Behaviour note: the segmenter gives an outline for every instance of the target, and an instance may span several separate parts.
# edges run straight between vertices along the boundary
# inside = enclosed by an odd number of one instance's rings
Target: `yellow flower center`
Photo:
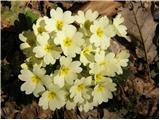
[[[102,37],[104,33],[103,29],[99,27],[96,31],[97,36],[101,38]]]
[[[56,93],[52,91],[49,91],[48,94],[48,99],[54,99],[56,97]]]
[[[77,91],[80,92],[83,90],[84,90],[85,86],[84,84],[81,84],[77,86]]]
[[[90,53],[90,49],[89,48],[85,48],[83,51],[83,55],[88,55]]]
[[[59,30],[62,30],[64,24],[62,20],[57,20],[56,24],[56,28]]]
[[[72,39],[68,37],[66,37],[63,42],[64,46],[67,47],[71,46],[72,44]]]
[[[95,77],[97,82],[101,80],[102,79],[102,75],[100,74],[96,74]]]
[[[41,79],[36,75],[35,74],[32,78],[32,82],[33,84],[37,84],[41,82]]]
[[[41,33],[45,32],[45,29],[42,27],[38,27],[37,32],[38,30],[38,34],[43,34]]]
[[[104,66],[108,63],[106,62],[108,61],[105,60],[101,61],[99,65],[102,66]]]
[[[45,49],[46,52],[50,53],[53,49],[54,48],[52,44],[46,44],[44,49]]]
[[[60,73],[62,75],[67,75],[70,69],[68,67],[64,66],[62,66]]]
[[[99,92],[103,92],[105,90],[105,86],[101,84],[99,84],[97,90]]]

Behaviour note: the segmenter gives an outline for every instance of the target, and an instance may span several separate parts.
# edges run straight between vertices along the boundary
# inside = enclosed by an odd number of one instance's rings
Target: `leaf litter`
[[[12,2],[11,6],[7,4],[8,5],[1,4],[2,11],[1,30],[8,28],[8,33],[11,26],[14,25],[14,21],[19,19],[18,16],[20,12],[24,14],[23,10],[26,6],[33,11],[36,16],[41,16],[48,13],[50,9],[60,5],[66,10],[68,9],[74,11],[81,10],[85,11],[88,9],[96,10],[102,15],[106,15],[110,17],[114,17],[119,11],[125,19],[124,24],[128,27],[128,32],[129,40],[116,37],[111,42],[111,49],[116,52],[125,49],[129,50],[131,55],[130,58],[129,71],[129,75],[127,79],[123,83],[118,86],[117,92],[112,100],[110,100],[111,105],[105,104],[94,109],[86,113],[83,112],[81,113],[75,109],[70,111],[63,109],[59,111],[42,110],[38,105],[36,100],[34,100],[25,104],[23,102],[19,104],[14,98],[7,93],[10,88],[6,84],[5,80],[12,81],[17,81],[17,76],[13,72],[12,67],[10,67],[10,64],[14,65],[12,60],[8,62],[8,58],[3,59],[1,63],[3,65],[3,72],[11,71],[4,77],[2,76],[1,103],[2,104],[1,113],[1,118],[64,118],[68,119],[85,118],[106,118],[104,119],[113,118],[111,119],[120,118],[158,118],[159,109],[158,106],[159,90],[158,86],[155,82],[159,73],[155,72],[155,68],[159,70],[157,66],[159,59],[157,58],[158,54],[158,47],[157,43],[159,35],[156,31],[158,23],[157,20],[159,17],[157,13],[157,7],[159,10],[159,4],[156,2],[117,2],[113,1],[105,2],[106,1],[100,2],[91,1],[89,2],[58,2],[42,1],[40,2],[36,1],[32,2],[31,1],[27,2],[21,2],[21,4],[17,4],[17,2]],[[9,86],[15,87],[12,85],[20,85],[20,83],[10,82],[10,84],[15,83]],[[151,78],[151,70],[155,76]],[[113,107],[113,103],[117,104],[117,108]],[[18,62],[16,66],[20,66],[20,62]],[[12,15],[13,11],[15,12],[15,16]],[[7,69],[4,69],[7,65]],[[153,41],[156,39],[156,42]],[[20,48],[16,48],[17,50]],[[2,53],[4,52],[2,49]],[[18,61],[19,59],[15,60]]]

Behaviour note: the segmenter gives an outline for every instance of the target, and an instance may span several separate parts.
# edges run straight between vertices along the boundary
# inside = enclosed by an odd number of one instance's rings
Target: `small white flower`
[[[44,16],[45,17],[40,17],[36,22],[36,24],[33,24],[33,30],[35,35],[38,36],[42,36],[43,38],[43,33],[48,31],[45,29],[46,24],[46,20],[48,20],[48,17]]]
[[[92,10],[91,9],[87,10],[85,13],[82,11],[78,11],[78,15],[76,16],[75,17],[76,22],[78,22],[81,26],[82,27],[83,26],[87,29],[91,28],[90,27],[90,26],[95,19],[96,21],[96,19],[98,16],[98,12],[96,11],[92,12]]]
[[[96,21],[95,20],[93,25],[91,25],[90,30],[92,32],[92,36],[90,37],[90,41],[92,44],[93,42],[96,47],[101,47],[103,49],[107,49],[110,45],[110,37],[109,37],[106,35],[107,31],[107,27],[109,23],[109,21],[107,17],[105,16],[106,17],[102,17]]]
[[[91,63],[89,67],[91,68],[90,73],[96,74],[98,70],[99,71],[100,71],[104,74],[102,75],[113,76],[111,77],[115,76],[115,73],[117,70],[118,69],[116,65],[115,54],[111,52],[106,55],[105,56],[105,52],[104,51],[100,51],[100,53],[96,53],[95,58],[95,63]]]
[[[126,26],[122,25],[123,21],[124,23],[124,18],[120,16],[122,15],[120,14],[118,14],[113,20],[113,25],[118,36],[124,37],[128,37],[126,36],[127,34],[127,30]]]
[[[44,62],[47,64],[54,64],[57,58],[58,60],[59,56],[60,58],[61,50],[57,47],[56,46],[53,42],[53,41],[49,39],[49,35],[47,33],[43,33],[46,34],[43,36],[45,36],[43,40],[38,40],[39,45],[38,45],[33,49],[33,53],[34,52],[36,57],[38,58],[42,58],[43,57]]]
[[[92,102],[86,101],[84,102],[78,106],[79,110],[79,111],[83,112],[81,111],[88,112],[90,110],[92,110],[94,106],[98,105]]]
[[[126,51],[122,51],[116,55],[116,64],[118,68],[117,74],[122,74],[123,72],[122,68],[120,67],[126,67],[128,64],[129,59],[128,61],[129,55],[130,54]]]
[[[23,50],[24,54],[28,57],[32,56],[33,55],[32,50],[34,46],[35,48],[36,42],[36,38],[33,32],[34,31],[29,30],[27,31],[23,31],[20,35],[19,33],[19,38],[23,43],[20,44],[20,49]]]
[[[90,45],[88,46],[83,48],[83,50],[81,52],[80,56],[80,60],[85,66],[89,63],[95,60],[94,59],[94,58],[92,54],[91,53],[93,50],[92,45]]]
[[[54,40],[55,44],[59,45],[60,44],[64,54],[67,56],[71,57],[75,57],[77,52],[78,55],[81,51],[81,47],[80,49],[81,46],[84,42],[83,38],[82,40],[83,34],[81,32],[77,32],[77,31],[76,27],[75,27],[71,25],[67,25],[69,26],[65,26],[62,31],[61,31],[57,33],[57,37]]]
[[[54,111],[55,109],[59,109],[63,106],[65,105],[65,98],[66,92],[58,87],[59,86],[54,85],[53,86],[48,89],[50,90],[45,91],[42,95],[42,96],[39,101],[39,105],[43,107],[42,108],[46,110],[47,109],[49,108]]]
[[[43,85],[43,78],[45,74],[45,70],[36,64],[33,66],[33,72],[27,69],[25,69],[21,70],[21,74],[18,76],[20,80],[24,81],[26,82],[22,84],[21,89],[23,92],[24,90],[26,94],[30,94],[33,93],[37,98],[41,92],[45,91],[45,89]]]
[[[112,82],[112,79],[110,78],[106,78],[106,81],[103,82],[96,85],[93,92],[92,93],[93,97],[93,101],[96,105],[96,103],[101,104],[102,102],[106,102],[109,100],[107,99],[112,99],[113,95],[112,96],[112,92],[116,90],[116,84]]]
[[[78,78],[77,77],[77,74],[75,73],[80,73],[82,70],[81,66],[80,68],[81,63],[78,61],[72,61],[72,58],[68,57],[66,57],[62,56],[60,59],[60,64],[61,66],[59,70],[57,75],[55,76],[54,80],[55,84],[60,85],[58,86],[63,87],[65,83],[65,80],[68,84],[72,84],[74,79]]]
[[[85,99],[87,99],[85,100],[90,99],[89,91],[92,90],[88,87],[91,85],[92,78],[90,77],[84,78],[84,77],[80,79],[78,79],[73,83],[75,84],[71,87],[70,92],[71,93],[70,97],[73,98],[74,102],[77,103],[82,103]]]
[[[100,83],[106,81],[106,77],[105,76],[102,72],[97,70],[94,76],[95,84]]]
[[[69,110],[74,109],[75,108],[77,104],[72,100],[68,99],[66,102],[66,109]]]
[[[67,25],[68,25],[74,22],[74,17],[70,15],[73,14],[69,11],[62,12],[64,11],[60,8],[58,6],[56,10],[53,9],[50,11],[51,19],[48,19],[46,23],[47,23],[45,28],[50,32],[54,31],[57,32],[62,30],[64,26],[65,27]]]

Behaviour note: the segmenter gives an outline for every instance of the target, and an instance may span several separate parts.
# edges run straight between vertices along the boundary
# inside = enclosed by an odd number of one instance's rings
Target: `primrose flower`
[[[75,81],[73,86],[71,87],[70,92],[70,94],[71,92],[70,97],[73,98],[74,102],[77,103],[82,103],[85,99],[87,99],[85,100],[90,99],[89,91],[92,90],[88,87],[91,85],[92,79],[91,77],[84,78],[84,77],[80,79],[78,79]]]
[[[45,29],[46,24],[46,20],[48,20],[48,17],[44,16],[45,17],[40,17],[36,22],[36,24],[33,24],[33,30],[35,35],[41,37],[43,37],[43,33],[48,31]]]
[[[26,82],[22,84],[21,89],[23,92],[24,90],[26,94],[30,94],[32,93],[36,96],[38,97],[41,92],[45,91],[45,89],[43,85],[43,78],[45,74],[46,71],[42,68],[36,64],[33,67],[33,71],[28,70],[30,69],[25,69],[21,70],[21,74],[18,76],[20,80],[24,81]]]
[[[64,26],[65,27],[67,25],[68,25],[74,22],[74,17],[70,15],[73,14],[69,11],[65,11],[64,13],[62,9],[58,7],[56,10],[53,9],[50,11],[51,19],[48,19],[46,23],[47,23],[45,28],[50,32],[54,31],[57,32],[62,30]]]
[[[117,74],[122,74],[123,72],[122,68],[120,67],[126,67],[128,64],[129,59],[128,61],[129,55],[130,54],[126,51],[122,51],[116,55],[116,64],[118,68]]]
[[[69,110],[74,109],[76,107],[77,103],[74,102],[73,99],[72,100],[69,96],[66,102],[66,109]]]
[[[100,51],[100,53],[96,53],[95,58],[95,63],[92,63],[88,66],[91,68],[90,73],[94,73],[93,74],[97,73],[97,71],[101,71],[103,75],[112,76],[112,77],[115,76],[115,72],[117,71],[116,61],[115,58],[115,54],[111,52],[106,55],[105,56],[105,52],[104,51]]]
[[[94,59],[94,58],[92,54],[91,53],[93,50],[92,45],[88,45],[86,48],[85,46],[81,52],[80,56],[80,60],[85,66],[89,63],[95,60]]]
[[[56,46],[53,42],[53,41],[49,39],[49,35],[46,33],[45,33],[44,37],[45,36],[43,40],[40,40],[38,41],[39,45],[38,45],[33,49],[33,53],[34,52],[36,57],[38,58],[42,58],[43,57],[45,63],[48,64],[54,64],[57,58],[58,60],[59,56],[60,58],[61,50],[57,47]]]
[[[92,91],[93,101],[95,105],[96,103],[101,104],[102,102],[106,102],[109,100],[107,99],[112,99],[113,95],[112,96],[112,92],[116,90],[116,84],[112,82],[112,79],[110,78],[106,78],[106,81],[103,82],[96,85],[93,92]]]
[[[92,33],[91,38],[90,36],[90,41],[92,44],[93,42],[96,47],[101,47],[103,49],[107,49],[110,45],[110,38],[106,35],[107,31],[107,27],[109,23],[109,21],[107,17],[102,17],[96,21],[95,20],[92,26],[91,24],[90,30]]]
[[[34,31],[29,30],[27,31],[23,31],[20,35],[19,33],[19,38],[23,43],[20,44],[20,49],[23,50],[24,54],[29,57],[29,56],[33,55],[32,50],[34,46],[35,48],[36,42],[36,38],[33,32]]]
[[[124,23],[124,18],[120,16],[122,15],[120,14],[118,14],[113,20],[113,25],[116,32],[118,36],[124,37],[128,37],[126,36],[127,34],[127,30],[126,26],[122,25],[123,21]]]
[[[77,74],[75,73],[80,73],[82,70],[81,66],[80,68],[81,63],[78,61],[72,61],[72,58],[68,57],[66,57],[62,56],[60,59],[60,64],[61,66],[59,70],[57,75],[56,75],[54,79],[55,85],[56,83],[59,87],[63,87],[65,83],[65,80],[68,84],[72,84],[74,79],[78,78],[77,77]]]
[[[92,102],[86,101],[84,102],[78,106],[79,111],[83,112],[81,111],[88,112],[90,110],[92,110],[94,106],[98,105]]]
[[[63,106],[65,105],[65,98],[66,92],[58,87],[59,86],[54,85],[53,86],[48,89],[50,90],[45,91],[42,95],[42,96],[39,101],[39,105],[43,107],[42,108],[46,110],[47,109],[49,108],[50,109],[54,111],[55,109],[59,109]]]
[[[94,23],[94,19],[95,21],[98,16],[98,12],[96,11],[92,12],[92,10],[90,9],[85,12],[87,13],[85,13],[82,11],[78,11],[78,15],[76,16],[75,17],[76,22],[78,22],[82,27],[83,25],[86,29],[90,29],[90,25],[91,25],[93,21]]]
[[[81,51],[81,47],[80,49],[81,46],[84,42],[83,38],[82,40],[83,34],[81,32],[77,32],[77,31],[76,27],[72,26],[73,25],[69,25],[65,27],[63,27],[65,28],[61,31],[57,33],[57,37],[54,40],[55,44],[58,45],[60,44],[64,54],[67,56],[71,57],[75,57],[77,52],[78,55]]]
[[[104,74],[99,70],[95,71],[94,77],[95,83],[95,84],[100,83],[106,81],[106,78]]]
[[[128,51],[122,51],[117,54],[113,53],[110,47],[110,39],[116,35],[123,37],[126,37],[127,33],[127,28],[121,23],[125,20],[123,18],[119,13],[114,19],[110,19],[106,16],[101,17],[97,11],[87,10],[86,12],[78,11],[77,15],[73,16],[71,11],[64,11],[58,7],[55,9],[51,9],[50,13],[50,17],[44,16],[37,19],[36,23],[32,25],[32,30],[23,31],[19,36],[21,42],[20,48],[23,52],[25,54],[26,58],[21,66],[22,70],[18,77],[24,82],[21,87],[21,91],[23,91],[27,94],[32,94],[37,97],[40,96],[38,104],[44,109],[48,109],[55,110],[65,106],[67,110],[78,108],[80,112],[82,111],[86,112],[93,109],[97,106],[103,102],[106,102],[113,97],[113,92],[116,91],[116,84],[112,81],[116,76],[123,73],[123,68],[127,67],[129,55]]]

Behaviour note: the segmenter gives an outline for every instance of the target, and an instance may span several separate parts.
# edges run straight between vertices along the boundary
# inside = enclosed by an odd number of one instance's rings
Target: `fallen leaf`
[[[132,107],[129,109],[131,113],[132,112],[133,112],[138,115],[149,116],[153,116],[158,110],[159,94],[159,90],[155,85],[154,81],[152,80],[148,81],[144,80],[143,79],[139,77],[133,76],[132,79],[130,78],[127,80],[124,86],[124,91],[123,91],[128,100],[132,103]],[[123,103],[123,97],[121,94],[122,101]]]
[[[11,119],[15,118],[15,116],[18,111],[16,108],[17,107],[15,102],[11,101],[7,101],[5,104],[5,106],[0,109],[2,110],[1,117],[7,119]],[[3,114],[2,115],[2,113],[3,113]]]
[[[121,117],[119,113],[115,112],[110,112],[109,110],[105,109],[103,109],[104,113],[104,115],[102,119],[120,119]]]
[[[122,50],[126,50],[126,48],[117,42],[111,39],[110,46],[111,51],[115,52],[113,53],[118,53]]]
[[[141,54],[138,54],[143,57],[145,57],[143,53],[145,53],[146,50],[147,55],[148,63],[152,63],[157,54],[156,47],[153,43],[153,38],[155,35],[155,31],[157,23],[155,22],[154,21],[150,10],[151,4],[151,2],[147,2],[147,6],[149,7],[144,8],[142,7],[140,2],[127,2],[127,5],[130,6],[131,6],[131,8],[127,7],[124,7],[121,12],[121,13],[124,18],[124,23],[126,26],[128,30],[128,34],[133,36],[142,43],[142,45],[138,46],[139,47],[145,49],[145,51],[140,52],[138,51],[143,50],[138,48],[137,52]],[[143,44],[144,44],[144,47],[146,48],[143,48]],[[134,40],[136,39],[131,39]],[[145,3],[146,5],[146,2]]]
[[[91,110],[87,112],[80,112],[80,118],[83,119],[96,119],[98,117],[98,113],[97,109],[93,109],[95,110]]]
[[[135,87],[135,90],[141,94],[147,97],[152,98],[158,98],[159,94],[159,90],[158,89],[154,84],[153,80],[148,81],[144,81],[143,79],[137,77],[134,81],[133,83]]]
[[[60,2],[65,9],[68,9],[72,7],[73,6],[73,2],[69,1],[62,1]]]
[[[77,114],[75,110],[68,110],[64,111],[64,119],[77,119],[77,117],[78,119]]]
[[[97,11],[102,15],[113,16],[114,15],[119,11],[118,8],[119,8],[123,5],[119,2],[111,1],[91,1],[89,2],[88,2],[81,7],[80,10],[82,10],[86,12],[88,9],[92,9],[93,11]]]
[[[32,103],[27,105],[23,105],[22,108],[21,112],[18,114],[16,118],[21,118],[22,120],[22,118],[27,119],[31,118],[29,119],[36,119],[34,118],[39,119],[37,118],[42,119],[48,119],[52,118],[54,112],[48,109],[49,110],[44,110],[36,103],[38,102],[33,101]]]

